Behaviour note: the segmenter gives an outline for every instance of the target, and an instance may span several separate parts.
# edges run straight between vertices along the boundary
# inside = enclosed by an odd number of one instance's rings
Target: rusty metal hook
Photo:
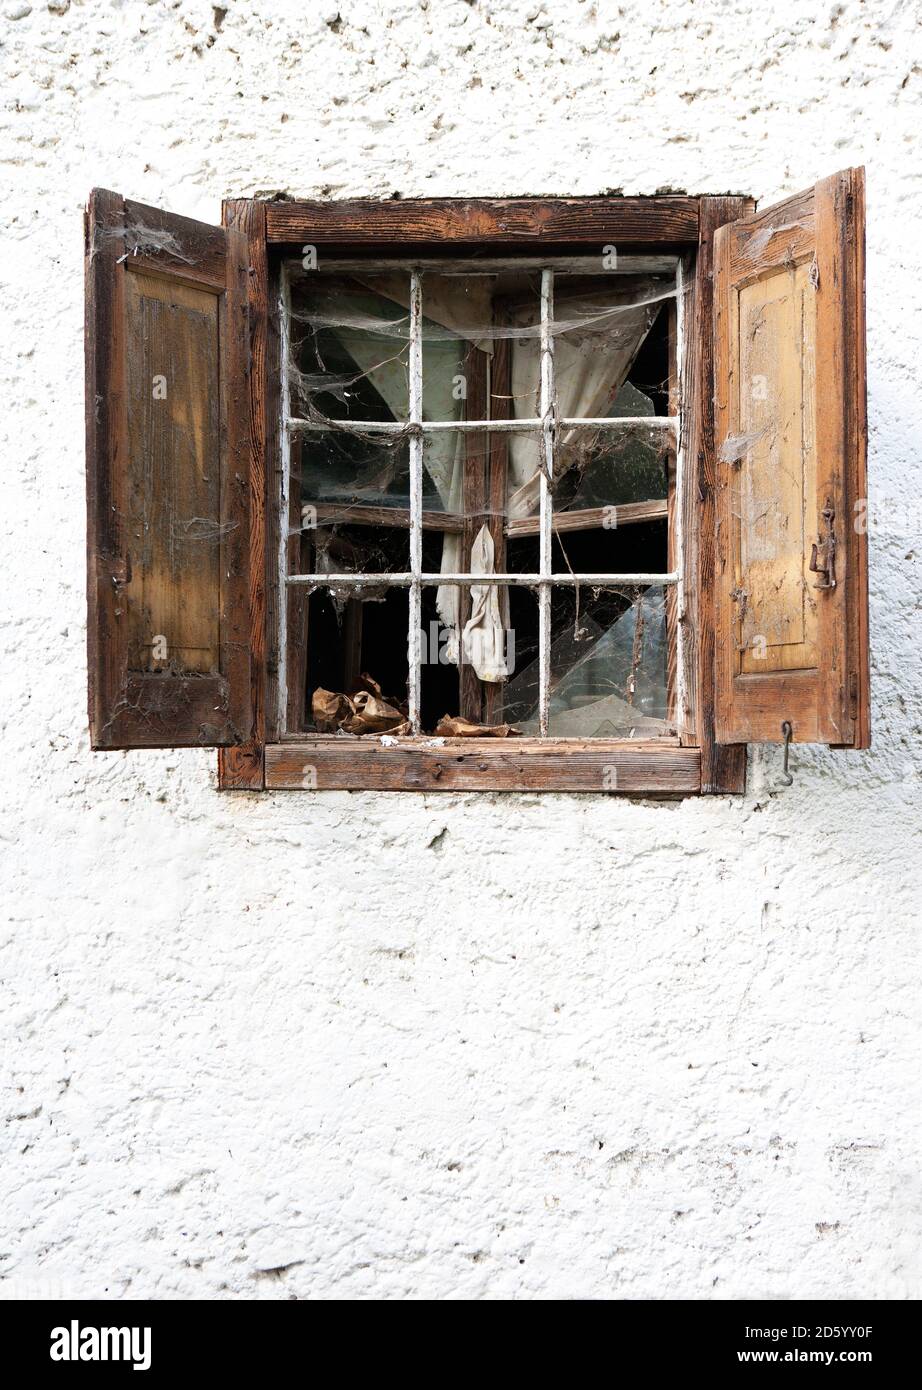
[[[784,720],[781,725],[781,730],[784,738],[783,761],[783,769],[778,783],[783,786],[791,786],[793,782],[793,777],[789,770],[789,750],[793,732],[793,727],[790,721]]]

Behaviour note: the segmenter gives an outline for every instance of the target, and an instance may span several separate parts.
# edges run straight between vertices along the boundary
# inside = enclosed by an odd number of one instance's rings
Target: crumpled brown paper
[[[329,733],[341,730],[356,735],[388,732],[395,735],[408,734],[410,729],[406,710],[390,697],[384,697],[379,684],[364,672],[359,678],[358,687],[352,696],[318,687],[312,694],[312,715],[318,732]]]
[[[317,730],[324,733],[335,732],[353,712],[352,702],[343,694],[318,687],[312,694],[312,715]]]
[[[459,716],[444,715],[440,720],[435,730],[436,736],[451,737],[489,737],[502,738],[519,735],[519,731],[507,724],[489,725],[475,723]]]

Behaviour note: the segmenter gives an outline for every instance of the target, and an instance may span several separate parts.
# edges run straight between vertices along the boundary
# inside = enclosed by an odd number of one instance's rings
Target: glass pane
[[[556,274],[554,294],[554,368],[557,412],[561,418],[596,418],[618,414],[614,406],[623,385],[630,380],[650,394],[651,377],[656,388],[655,413],[667,414],[669,313],[662,310],[674,302],[675,282],[672,276],[623,275],[613,272],[600,276]]]
[[[645,589],[554,590],[552,600],[552,634],[550,668],[549,729],[550,737],[599,738],[652,738],[673,732],[667,720],[666,602],[663,588],[651,586]],[[504,715],[526,734],[538,735],[538,663],[536,658],[508,684]]]
[[[427,272],[422,276],[422,306],[423,418],[428,421],[443,421],[537,417],[540,374],[540,272],[499,270],[494,272],[448,274]]]
[[[555,455],[555,512],[613,507],[627,503],[662,502],[668,497],[668,467],[675,456],[675,434],[670,426],[646,424],[640,419],[636,425],[573,428],[562,432]],[[613,513],[607,520],[612,527],[618,523]]]
[[[378,422],[405,421],[408,413],[409,331],[409,273],[328,276],[318,270],[298,273],[291,285],[290,413],[294,418]]]
[[[367,437],[329,431],[293,435],[290,450],[292,479],[303,505],[314,505],[322,515],[333,515],[335,520],[348,516],[350,509],[370,506],[407,509],[409,505],[409,447],[407,439],[392,440],[385,436]],[[435,496],[434,489],[429,488],[430,498]]]
[[[314,573],[359,573],[406,572],[409,568],[409,445],[405,439],[393,440],[381,436],[373,439],[334,432],[296,434],[290,441],[290,538],[301,537],[300,546],[290,545],[289,572]]]
[[[309,530],[302,520],[300,573],[315,574],[406,574],[409,569],[408,527],[387,527],[376,525],[356,525],[339,522],[324,522]]]
[[[539,472],[542,456],[541,435],[508,431],[473,432],[449,430],[425,435],[423,450],[424,510],[430,507],[435,515],[427,520],[437,523],[439,511],[448,514],[451,531],[458,537],[451,566],[438,566],[465,572],[470,568],[470,557],[463,558],[460,538],[461,522],[467,521],[466,529],[472,541],[482,523],[490,522],[500,548],[504,524],[514,518],[536,534],[539,497]],[[494,569],[501,570],[501,564],[495,564]]]
[[[471,276],[425,273],[422,278],[422,355],[423,377],[422,407],[424,420],[441,422],[488,418],[489,365],[493,352],[494,313],[492,296],[495,276]]]

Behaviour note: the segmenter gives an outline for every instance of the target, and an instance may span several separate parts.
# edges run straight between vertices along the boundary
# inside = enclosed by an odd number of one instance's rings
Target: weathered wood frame
[[[714,452],[711,247],[714,228],[752,208],[749,199],[670,196],[654,198],[362,201],[335,203],[233,201],[224,205],[224,224],[246,232],[249,250],[250,629],[252,652],[253,737],[246,746],[219,751],[219,785],[226,789],[522,790],[601,791],[654,796],[743,791],[745,780],[745,746],[717,747],[714,738],[713,522]],[[278,264],[306,244],[324,247],[328,255],[436,253],[448,246],[460,258],[533,255],[536,247],[550,256],[613,245],[621,252],[665,251],[684,258],[682,422],[673,505],[681,510],[684,537],[675,623],[684,702],[678,710],[679,736],[654,742],[550,739],[453,740],[435,748],[421,739],[394,740],[392,745],[315,735],[279,740],[273,703],[277,700],[279,655],[275,638],[280,589],[275,558],[279,552],[278,471],[283,465],[279,435],[279,363]]]

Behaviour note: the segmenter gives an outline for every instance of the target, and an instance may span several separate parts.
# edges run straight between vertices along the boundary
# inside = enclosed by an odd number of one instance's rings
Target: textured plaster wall
[[[0,1273],[6,1290],[164,1297],[905,1297],[920,1294],[918,926],[920,902],[919,408],[922,49],[916,3],[597,3],[509,0],[280,4],[0,2],[2,295],[2,825]],[[746,798],[651,804],[596,796],[218,795],[212,753],[90,755],[85,725],[81,207],[92,184],[214,221],[223,195],[282,190],[303,196],[743,191],[770,201],[858,161],[869,166],[870,471],[876,500],[871,563],[875,749],[863,755],[796,749],[794,787],[776,792],[777,752],[754,755]]]

